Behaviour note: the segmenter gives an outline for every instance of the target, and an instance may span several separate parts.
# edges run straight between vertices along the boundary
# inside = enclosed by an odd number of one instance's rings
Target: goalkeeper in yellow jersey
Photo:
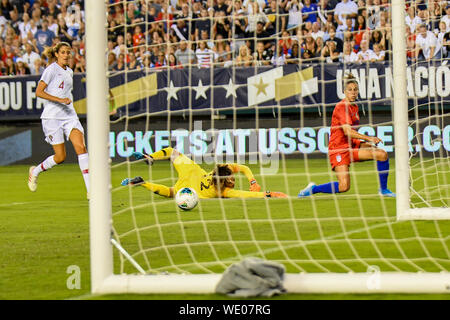
[[[234,163],[232,164],[217,164],[213,171],[208,173],[192,160],[185,155],[170,147],[168,147],[149,155],[137,152],[132,153],[137,160],[144,159],[151,166],[155,160],[161,160],[170,159],[178,173],[179,178],[175,185],[171,187],[146,181],[142,177],[128,178],[124,179],[121,184],[124,186],[129,185],[140,185],[155,193],[165,197],[174,197],[177,191],[185,187],[193,188],[197,193],[200,199],[213,198],[262,198],[266,197],[279,198],[287,198],[287,195],[281,192],[260,192],[261,188],[254,177],[251,171],[247,166]],[[235,190],[235,181],[234,174],[239,172],[243,173],[248,179],[250,186],[250,191],[239,190]]]

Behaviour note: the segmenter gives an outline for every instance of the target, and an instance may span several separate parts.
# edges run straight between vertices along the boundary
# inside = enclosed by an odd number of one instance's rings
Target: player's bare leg
[[[334,171],[335,171],[338,182],[338,189],[339,193],[343,192],[347,192],[350,188],[350,181],[349,166],[347,165],[342,165],[340,166],[336,166]]]
[[[89,193],[90,189],[89,180],[89,158],[86,147],[85,142],[84,135],[81,131],[77,129],[73,129],[69,135],[69,139],[71,142],[78,157],[78,161],[79,165],[85,184],[87,192],[87,197],[89,200]]]
[[[37,182],[39,174],[50,169],[55,166],[63,162],[66,158],[66,151],[64,143],[60,144],[52,145],[54,151],[54,155],[48,157],[42,162],[39,165],[30,167],[29,169],[28,186],[31,192],[35,192],[37,189]]]

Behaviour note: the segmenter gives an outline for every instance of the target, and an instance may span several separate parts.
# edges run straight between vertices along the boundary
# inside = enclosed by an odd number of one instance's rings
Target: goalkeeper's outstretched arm
[[[251,170],[248,166],[235,163],[231,163],[233,164],[228,164],[232,170],[233,173],[238,173],[240,172],[244,174],[248,180],[250,185],[250,191],[255,192],[259,192],[261,189],[260,185],[257,182]]]
[[[238,190],[230,188],[226,188],[223,193],[223,197],[226,198],[287,198],[287,195],[281,192],[269,192],[271,191],[263,192],[254,192],[250,191]]]

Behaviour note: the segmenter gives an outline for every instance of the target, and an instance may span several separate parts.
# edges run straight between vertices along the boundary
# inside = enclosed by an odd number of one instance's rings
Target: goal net
[[[406,49],[396,44],[404,35],[405,23],[391,16],[392,11],[401,12],[402,1],[359,7],[353,24],[366,15],[366,29],[353,27],[351,32],[329,27],[327,10],[316,9],[318,24],[297,21],[294,8],[267,4],[264,11],[249,1],[188,2],[116,1],[91,3],[87,10],[88,98],[88,139],[91,158],[91,247],[93,292],[213,292],[221,275],[230,265],[248,257],[256,257],[284,264],[287,274],[284,286],[291,292],[447,292],[450,281],[449,223],[450,141],[449,109],[450,75],[446,55],[430,60],[406,60]],[[173,187],[181,175],[170,160],[155,160],[151,166],[133,157],[134,152],[151,154],[169,147],[178,150],[209,173],[219,163],[238,163],[249,167],[262,190],[284,192],[288,198],[236,199],[217,198],[200,200],[196,208],[190,211],[181,211],[172,199],[139,187],[121,186],[122,179],[140,176],[154,184]],[[317,185],[337,181],[327,156],[332,112],[335,105],[344,98],[343,78],[348,73],[353,74],[359,83],[359,132],[382,139],[378,146],[388,153],[390,161],[387,187],[397,194],[397,198],[381,196],[377,160],[350,164],[350,190],[344,193],[332,194],[320,193],[299,199],[298,192],[313,181]],[[235,189],[248,191],[250,186],[246,175],[237,173]],[[95,25],[107,22],[108,29],[94,33]],[[98,49],[108,36],[107,55]],[[105,22],[93,13],[109,12]],[[424,23],[434,26],[435,21],[424,15]],[[379,39],[368,29],[381,30]],[[109,110],[99,110],[101,105],[109,105]],[[230,7],[229,12],[221,7],[223,3]],[[421,36],[416,29],[416,41]]]

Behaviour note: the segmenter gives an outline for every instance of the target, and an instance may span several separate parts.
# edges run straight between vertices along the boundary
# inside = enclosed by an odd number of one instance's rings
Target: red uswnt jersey
[[[359,119],[358,106],[355,104],[351,104],[345,101],[345,99],[337,104],[334,109],[332,116],[331,128],[330,133],[329,149],[329,154],[332,153],[350,149],[351,146],[349,144],[352,140],[343,133],[342,125],[347,124],[351,126],[358,126],[360,118]]]

